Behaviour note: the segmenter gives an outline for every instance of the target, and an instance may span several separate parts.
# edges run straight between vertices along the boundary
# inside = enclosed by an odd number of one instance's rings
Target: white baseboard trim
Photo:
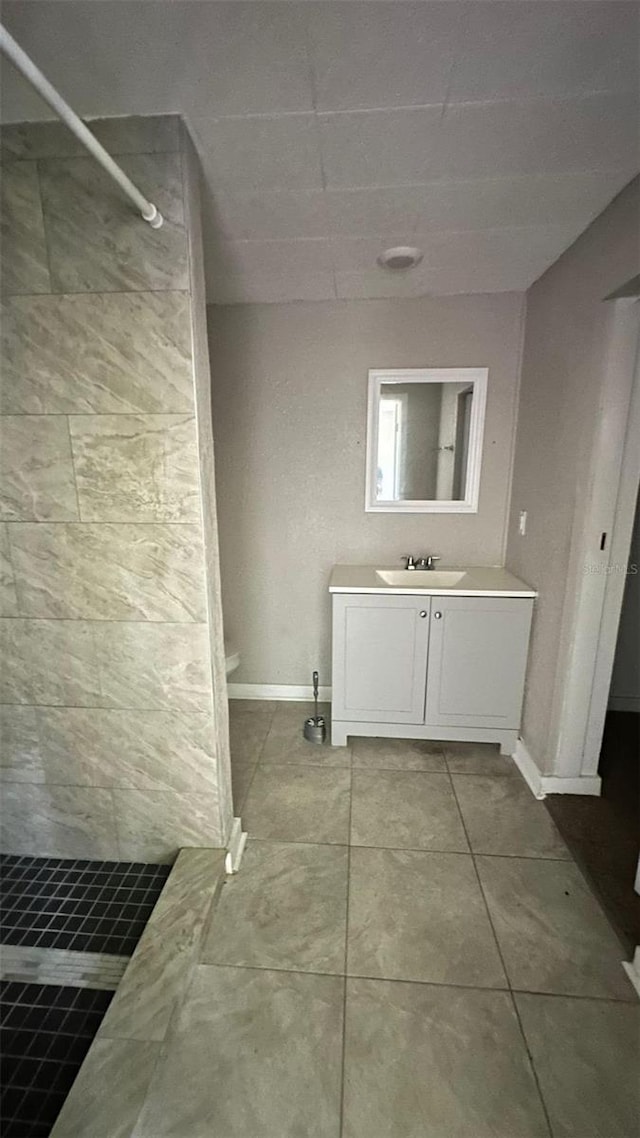
[[[546,796],[546,792],[543,788],[543,778],[535,761],[530,754],[521,736],[517,741],[515,750],[512,757],[515,763],[530,789],[537,799],[542,799]]]
[[[601,779],[599,775],[593,776],[567,777],[542,776],[541,780],[542,788],[545,794],[567,794],[597,796],[601,796]]]
[[[640,946],[636,946],[633,961],[631,962],[622,962],[622,965],[640,998]]]
[[[313,697],[312,687],[305,685],[276,685],[229,683],[227,687],[229,699],[311,701]],[[331,702],[331,687],[322,685],[319,689],[319,701],[326,702]]]
[[[601,776],[562,777],[542,774],[521,737],[519,737],[513,757],[514,761],[535,797],[541,800],[550,794],[575,794],[593,796],[601,796]]]
[[[615,711],[631,712],[640,713],[640,696],[609,696],[608,709]]]
[[[228,874],[233,874],[238,872],[247,840],[248,834],[242,830],[242,825],[240,817],[235,817],[233,821],[225,861],[225,869]]]

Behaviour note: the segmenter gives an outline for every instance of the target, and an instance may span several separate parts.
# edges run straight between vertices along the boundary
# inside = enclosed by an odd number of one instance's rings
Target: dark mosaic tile
[[[168,865],[20,857],[0,854],[0,914],[1,944],[131,955],[172,868]],[[47,1138],[110,1003],[113,992],[3,981],[0,985],[0,1084],[0,1132],[3,1138]]]
[[[134,863],[14,857],[4,855],[0,861],[0,918],[3,944],[44,947],[95,952],[115,952],[126,956],[132,953],[170,872],[170,866]]]
[[[0,1097],[0,1131],[4,1138],[13,1134],[22,1138],[37,1138],[49,1134],[112,998],[113,993],[67,987],[1,982],[0,987],[0,1009],[3,1024],[0,1039],[2,1054],[2,1091]]]

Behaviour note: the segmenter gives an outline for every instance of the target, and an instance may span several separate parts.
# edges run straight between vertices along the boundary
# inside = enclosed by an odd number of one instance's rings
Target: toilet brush
[[[319,672],[313,671],[313,683],[314,705],[315,714],[305,720],[303,731],[304,738],[311,743],[320,744],[324,743],[326,738],[326,726],[324,717],[318,714],[318,686]]]

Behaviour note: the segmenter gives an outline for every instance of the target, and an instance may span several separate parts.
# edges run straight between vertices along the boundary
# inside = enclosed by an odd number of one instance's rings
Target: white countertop
[[[455,587],[427,587],[412,583],[413,571],[406,571],[407,584],[400,587],[387,584],[377,575],[376,570],[398,569],[398,566],[335,565],[332,571],[328,589],[332,593],[395,594],[409,595],[413,594],[430,595],[517,597],[536,597],[538,592],[502,567],[477,567],[443,566],[439,563],[433,577],[439,572],[451,570],[464,571],[465,577]]]

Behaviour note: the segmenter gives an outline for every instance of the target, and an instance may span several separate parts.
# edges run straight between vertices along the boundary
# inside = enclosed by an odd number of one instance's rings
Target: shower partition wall
[[[211,430],[195,156],[178,117],[96,121],[91,129],[162,211],[166,223],[156,231],[144,225],[75,138],[59,122],[15,125],[3,128],[3,288],[0,525],[2,581],[0,700],[4,793],[2,848],[8,853],[155,862],[169,860],[180,846],[225,846],[232,821]]]

